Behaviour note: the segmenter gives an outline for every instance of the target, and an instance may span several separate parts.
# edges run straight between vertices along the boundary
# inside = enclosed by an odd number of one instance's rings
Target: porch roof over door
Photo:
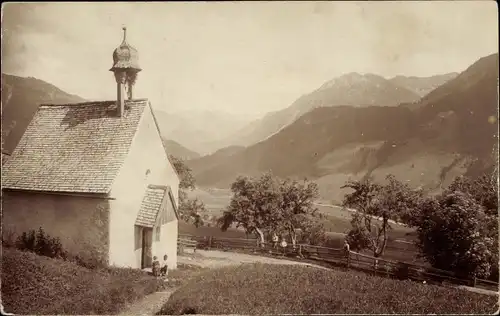
[[[169,186],[149,185],[145,193],[138,215],[136,219],[135,225],[151,228],[155,225],[158,215],[169,190]]]

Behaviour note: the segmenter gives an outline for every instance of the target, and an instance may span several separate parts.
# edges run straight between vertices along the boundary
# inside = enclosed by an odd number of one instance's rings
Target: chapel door
[[[152,240],[153,234],[152,235],[152,230],[153,229],[144,227],[142,231],[142,268],[152,267]]]

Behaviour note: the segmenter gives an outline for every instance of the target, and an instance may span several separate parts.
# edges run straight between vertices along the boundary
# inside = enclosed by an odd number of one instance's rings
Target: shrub
[[[400,280],[405,280],[409,279],[410,274],[410,270],[409,265],[403,262],[398,262],[398,266],[397,264],[395,271],[395,277]]]
[[[34,252],[36,247],[36,239],[35,232],[36,231],[32,230],[27,233],[28,232],[23,232],[18,238],[16,242],[16,247],[20,250],[25,250]]]
[[[27,232],[23,232],[18,238],[16,242],[16,247],[21,250],[31,251],[39,255],[48,257],[53,258],[61,258],[65,259],[67,255],[63,248],[59,238],[53,238],[49,235],[45,233],[43,229],[40,227],[37,233],[33,230]]]
[[[84,267],[88,269],[100,269],[107,268],[107,263],[93,256],[81,255],[81,254],[73,257],[72,260],[74,262],[80,266]]]
[[[348,233],[346,237],[346,240],[350,247],[350,250],[355,251],[359,251],[368,248],[370,241],[362,231],[357,227],[353,227]]]
[[[16,242],[15,233],[11,231],[7,230],[3,230],[2,233],[2,246],[8,248],[14,247],[16,246]]]

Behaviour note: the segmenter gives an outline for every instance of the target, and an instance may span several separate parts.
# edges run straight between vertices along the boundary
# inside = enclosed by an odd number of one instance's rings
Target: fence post
[[[348,270],[350,267],[350,251],[347,251],[346,256],[347,256],[346,260],[347,258],[346,266]]]
[[[209,237],[208,245],[208,249],[211,249],[212,247],[212,236]]]

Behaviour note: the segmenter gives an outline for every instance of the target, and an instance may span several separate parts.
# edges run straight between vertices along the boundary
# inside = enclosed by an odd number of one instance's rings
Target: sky
[[[116,84],[111,71],[113,50],[122,42],[122,26],[127,26],[127,41],[138,50],[141,68],[134,95],[151,99],[153,107],[170,112],[209,110],[256,117],[288,106],[299,97],[317,88],[325,82],[348,72],[373,73],[387,77],[398,75],[425,76],[462,71],[481,57],[498,52],[498,11],[495,1],[341,2],[317,1],[263,2],[183,2],[117,3],[2,3],[2,72],[16,75],[35,77],[51,83],[65,91],[91,100],[116,99]]]

